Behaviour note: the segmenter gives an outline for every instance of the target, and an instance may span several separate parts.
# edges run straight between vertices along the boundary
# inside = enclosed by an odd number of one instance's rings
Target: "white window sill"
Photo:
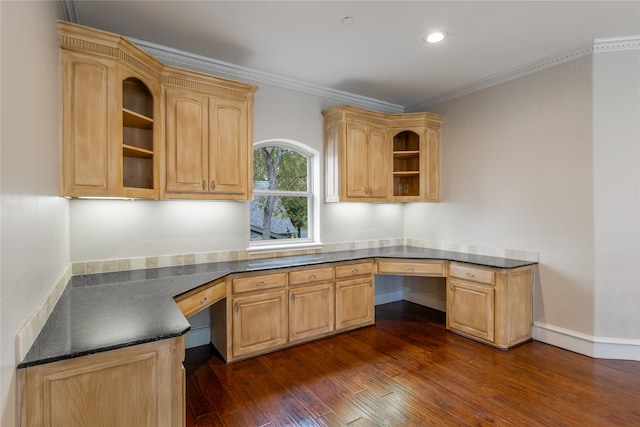
[[[302,250],[314,250],[319,249],[320,251],[323,247],[323,244],[320,242],[309,242],[292,243],[272,244],[257,245],[251,246],[247,249],[248,254],[253,254],[275,252],[295,251]]]

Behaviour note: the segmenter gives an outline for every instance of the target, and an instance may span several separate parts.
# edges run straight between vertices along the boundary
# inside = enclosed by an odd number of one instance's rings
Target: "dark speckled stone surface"
[[[72,277],[39,335],[18,368],[22,368],[138,344],[183,335],[191,327],[174,301],[173,297],[229,274],[235,273],[372,258],[403,258],[451,260],[507,269],[536,264],[535,262],[405,246],[390,247],[323,253],[322,254],[225,262],[77,276]]]

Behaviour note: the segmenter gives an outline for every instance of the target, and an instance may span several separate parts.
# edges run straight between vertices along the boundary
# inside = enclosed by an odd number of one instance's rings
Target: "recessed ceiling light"
[[[429,43],[437,43],[443,41],[447,36],[448,35],[444,32],[440,31],[437,31],[429,33],[424,40]]]
[[[342,23],[345,25],[350,25],[354,23],[355,23],[356,20],[355,17],[347,16],[342,19]]]

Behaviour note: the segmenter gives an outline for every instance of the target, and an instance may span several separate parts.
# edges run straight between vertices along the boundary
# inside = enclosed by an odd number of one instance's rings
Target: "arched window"
[[[250,231],[251,249],[264,249],[307,246],[318,244],[318,205],[317,201],[318,191],[318,152],[296,141],[277,139],[255,143],[253,156],[254,196],[250,206]]]

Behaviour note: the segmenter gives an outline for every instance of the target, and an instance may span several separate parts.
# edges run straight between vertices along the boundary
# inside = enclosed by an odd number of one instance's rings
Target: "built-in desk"
[[[215,326],[225,321],[224,328],[212,327],[212,339],[236,360],[373,323],[373,275],[379,274],[430,275],[447,278],[447,328],[494,346],[506,348],[529,339],[531,331],[531,300],[534,262],[404,246],[397,246],[270,259],[248,260],[79,276],[72,277],[35,342],[18,368],[21,426],[69,424],[98,418],[111,425],[124,425],[123,420],[134,416],[137,426],[184,425],[184,335],[190,328],[185,316],[210,307]],[[276,313],[280,322],[279,342],[272,347],[259,347],[266,340],[259,313]],[[233,331],[233,313],[239,313],[243,328]],[[318,309],[308,316],[311,307]]]

